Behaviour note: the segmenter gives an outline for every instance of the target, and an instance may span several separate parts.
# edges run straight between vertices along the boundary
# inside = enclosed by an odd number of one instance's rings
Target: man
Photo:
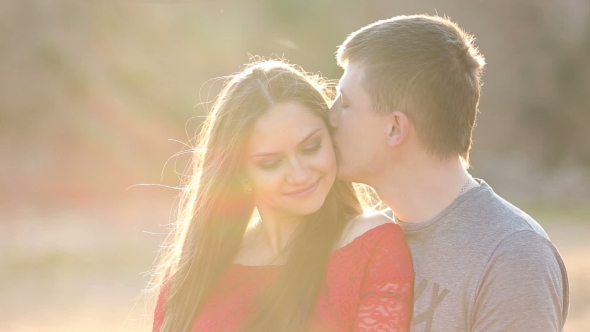
[[[569,298],[566,270],[559,254],[541,227],[530,217],[494,193],[484,181],[472,178],[466,169],[479,99],[484,58],[473,44],[474,38],[446,18],[420,15],[396,17],[369,25],[351,34],[339,48],[336,58],[345,71],[339,83],[339,96],[334,104],[331,121],[335,129],[334,140],[339,160],[339,178],[367,184],[374,188],[384,203],[391,208],[397,221],[403,228],[412,252],[416,274],[412,331],[562,331],[568,310]]]

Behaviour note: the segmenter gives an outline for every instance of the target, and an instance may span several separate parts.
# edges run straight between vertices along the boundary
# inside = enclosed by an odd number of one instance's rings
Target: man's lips
[[[317,187],[319,184],[321,178],[320,178],[313,183],[305,187],[291,191],[284,193],[284,195],[292,197],[304,197],[314,192]]]

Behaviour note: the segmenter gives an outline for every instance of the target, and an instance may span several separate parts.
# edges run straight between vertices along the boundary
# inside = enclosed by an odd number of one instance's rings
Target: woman
[[[382,214],[362,215],[362,208],[351,184],[336,180],[336,161],[330,137],[326,88],[317,77],[310,77],[298,68],[279,61],[265,61],[251,64],[237,74],[224,86],[203,126],[194,155],[194,170],[184,196],[174,238],[162,259],[160,289],[154,320],[154,331],[299,331],[316,330],[339,331],[405,331],[409,329],[413,283],[413,271],[409,251],[400,229]]]

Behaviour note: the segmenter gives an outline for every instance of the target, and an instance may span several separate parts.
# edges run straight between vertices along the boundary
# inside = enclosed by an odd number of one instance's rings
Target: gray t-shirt
[[[559,254],[540,225],[529,216],[495,194],[485,182],[478,180],[480,186],[472,189],[460,196],[448,207],[432,220],[421,223],[407,223],[399,222],[404,231],[413,256],[415,274],[414,314],[411,332],[476,331],[519,331],[523,332],[562,331],[568,311],[569,301],[569,288],[565,266]]]

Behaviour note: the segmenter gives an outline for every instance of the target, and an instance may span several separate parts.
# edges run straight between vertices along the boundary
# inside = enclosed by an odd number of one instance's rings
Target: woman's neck
[[[244,265],[271,265],[282,264],[284,259],[283,253],[285,248],[293,236],[300,224],[304,221],[305,217],[288,215],[279,215],[259,210],[260,220],[255,224],[250,227],[246,234],[240,250],[235,260],[236,263]]]
[[[291,239],[297,228],[303,221],[305,217],[298,216],[270,213],[264,211],[260,211],[260,219],[259,223],[261,240],[274,256],[278,256],[283,250]]]

